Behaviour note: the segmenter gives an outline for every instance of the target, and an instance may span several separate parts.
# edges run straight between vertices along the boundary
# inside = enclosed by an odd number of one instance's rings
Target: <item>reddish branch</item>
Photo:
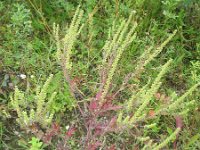
[[[183,122],[181,116],[175,116],[176,124],[176,128],[178,128],[182,129],[183,125]],[[173,144],[174,149],[177,149],[177,142],[180,131],[179,132],[176,136],[176,139]]]

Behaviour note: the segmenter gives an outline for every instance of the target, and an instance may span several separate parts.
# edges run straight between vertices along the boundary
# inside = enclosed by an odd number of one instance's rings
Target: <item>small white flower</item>
[[[69,125],[68,125],[65,127],[67,131],[69,129]]]
[[[36,76],[32,75],[31,74],[30,78],[34,78]]]
[[[25,74],[21,74],[18,76],[22,79],[25,79],[26,77],[26,75]]]

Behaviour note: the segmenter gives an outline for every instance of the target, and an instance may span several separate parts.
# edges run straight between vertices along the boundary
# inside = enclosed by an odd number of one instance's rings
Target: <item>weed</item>
[[[14,1],[8,0],[1,0],[0,5],[0,42],[0,115],[1,119],[0,128],[0,149],[30,149],[31,145],[37,145],[35,149],[147,149],[173,149],[199,149],[199,123],[199,98],[198,90],[199,74],[199,12],[200,4],[198,0],[133,0],[121,1],[117,0],[109,1],[104,0],[100,1],[92,0],[87,1],[79,0],[75,1],[71,0],[30,0],[26,1],[18,0]],[[49,117],[53,113],[53,118],[43,124],[41,120],[34,118],[30,120],[31,116],[39,111],[36,90],[48,77],[49,73],[53,73],[54,77],[48,86],[45,99],[41,100],[43,117]],[[28,134],[19,128],[16,118],[20,119],[20,113],[15,114],[18,106],[28,124],[24,125],[24,120],[21,121]],[[14,90],[22,97],[14,102],[20,104],[10,107],[10,96]],[[49,103],[51,93],[58,92],[47,111],[45,106]],[[132,29],[136,34],[130,34],[134,42],[128,42],[128,35]],[[134,13],[128,27],[126,20],[133,11]],[[74,18],[74,24],[67,24],[73,18],[74,14],[78,14]],[[76,12],[78,4],[81,9]],[[15,86],[22,90],[14,89]],[[41,93],[41,88],[38,93]]]

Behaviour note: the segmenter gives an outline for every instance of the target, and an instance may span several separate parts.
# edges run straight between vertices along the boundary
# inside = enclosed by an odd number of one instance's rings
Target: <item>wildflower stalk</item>
[[[115,50],[116,51],[116,55],[112,64],[110,68],[110,70],[107,77],[101,98],[100,104],[102,105],[105,101],[105,98],[109,90],[110,85],[115,71],[118,65],[118,63],[122,55],[122,54],[127,46],[136,38],[136,34],[133,34],[137,25],[136,23],[133,28],[127,33],[126,33],[128,30],[128,26],[129,26],[132,19],[133,14],[131,14],[127,22],[123,21],[122,22],[120,26],[117,30],[113,37],[112,41],[109,47],[108,43],[107,41],[104,47],[105,55],[105,56],[103,60],[103,66],[105,66],[106,60],[111,53],[112,52]]]
[[[72,50],[76,41],[77,41],[77,38],[81,31],[84,25],[81,25],[81,21],[83,14],[83,10],[80,9],[80,6],[78,6],[74,15],[71,23],[69,27],[67,27],[67,31],[64,37],[65,38],[60,39],[59,34],[59,26],[54,24],[53,27],[54,35],[56,42],[57,51],[56,56],[59,62],[62,67],[62,70],[65,78],[68,84],[69,84],[71,96],[75,98],[75,94],[74,96],[75,91],[79,91],[77,87],[73,84],[70,77],[71,75],[72,62],[71,60]]]
[[[22,128],[24,128],[28,130],[29,126],[34,123],[38,123],[43,126],[42,127],[46,128],[45,127],[52,122],[52,117],[53,119],[54,114],[50,109],[50,105],[52,104],[54,99],[56,95],[56,93],[55,91],[49,99],[48,99],[47,95],[47,91],[51,81],[53,77],[53,75],[50,75],[50,76],[46,81],[44,85],[41,89],[38,86],[36,89],[36,93],[34,101],[35,99],[36,101],[36,108],[29,111],[28,111],[26,107],[24,109],[22,106],[26,101],[24,93],[23,93],[16,87],[15,86],[15,90],[13,98],[11,95],[11,103],[13,107],[17,112],[18,118],[17,120],[21,127]],[[47,102],[44,101],[48,100],[47,101]],[[50,115],[47,114],[51,113],[50,114]]]
[[[158,145],[153,148],[153,150],[159,150],[166,146],[169,142],[176,138],[176,135],[180,132],[181,128],[177,128],[173,133],[162,142]]]
[[[159,88],[161,84],[161,82],[160,81],[163,76],[166,72],[169,66],[172,61],[172,59],[171,59],[164,65],[163,66],[161,72],[160,72],[154,81],[151,87],[145,94],[140,97],[143,99],[144,99],[144,101],[137,110],[134,114],[134,116],[130,119],[130,123],[133,123],[136,119],[137,121],[137,117],[139,117],[142,113],[143,111],[149,103],[152,97],[157,91]]]
[[[173,103],[167,108],[167,111],[173,110],[175,108],[182,102],[183,102],[183,100],[195,90],[196,90],[196,89],[200,84],[199,82],[198,84],[196,84],[193,86],[186,92]]]
[[[36,115],[39,116],[42,114],[43,109],[45,101],[46,96],[47,94],[47,90],[50,83],[53,77],[53,74],[51,74],[45,83],[40,92],[38,96],[37,94],[37,106]]]

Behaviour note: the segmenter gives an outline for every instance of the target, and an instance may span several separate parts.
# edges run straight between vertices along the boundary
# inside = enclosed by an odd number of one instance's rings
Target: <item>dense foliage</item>
[[[50,0],[0,0],[0,7],[0,90],[0,149],[29,149],[33,150],[48,149],[64,150],[69,149],[91,150],[102,149],[108,150],[129,149],[157,150],[162,149],[200,149],[200,115],[199,91],[200,77],[200,2],[196,0],[100,0]]]

